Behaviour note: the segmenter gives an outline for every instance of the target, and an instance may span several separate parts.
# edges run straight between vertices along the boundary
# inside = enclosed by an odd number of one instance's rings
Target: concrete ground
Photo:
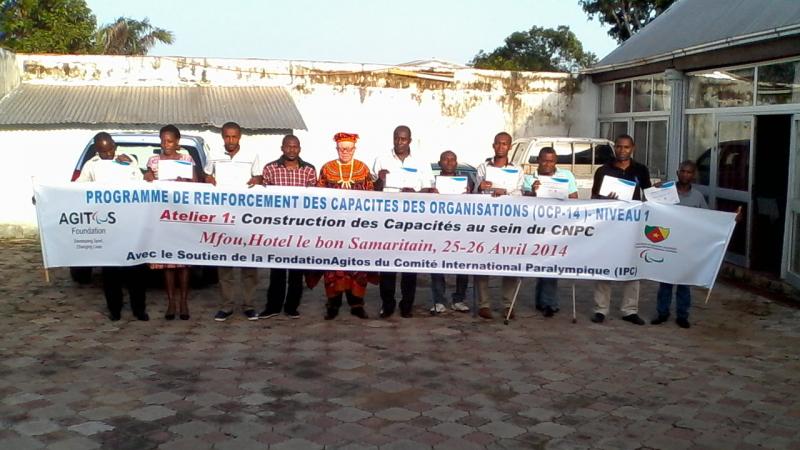
[[[695,290],[691,330],[680,329],[672,322],[657,326],[637,326],[621,321],[615,310],[603,325],[591,324],[591,282],[577,282],[578,322],[571,323],[570,282],[561,282],[562,312],[549,320],[532,310],[532,280],[524,281],[516,320],[506,327],[499,318],[489,322],[452,311],[432,318],[424,307],[430,297],[427,276],[421,276],[414,319],[361,320],[344,313],[334,321],[323,321],[323,289],[305,292],[299,321],[281,317],[249,323],[239,314],[222,324],[212,321],[218,295],[216,287],[191,292],[191,321],[164,321],[165,297],[162,289],[147,292],[151,322],[132,321],[127,307],[120,322],[109,322],[98,280],[91,286],[75,286],[64,269],[51,270],[52,284],[44,284],[36,241],[1,241],[0,335],[0,449],[205,449],[423,448],[628,449],[719,449],[800,448],[800,311],[720,283],[706,306],[702,302],[706,291]],[[654,314],[655,283],[642,283],[641,315],[648,320]],[[377,287],[368,288],[368,313],[378,315]],[[264,279],[257,295],[263,299],[266,283]]]

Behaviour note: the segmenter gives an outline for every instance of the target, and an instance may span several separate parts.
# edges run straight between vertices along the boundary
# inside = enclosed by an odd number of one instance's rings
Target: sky
[[[156,56],[174,56],[277,59],[393,64],[432,58],[463,64],[468,63],[479,50],[490,51],[502,45],[505,38],[514,31],[528,30],[533,26],[552,27],[568,25],[587,49],[601,58],[616,48],[616,43],[596,20],[590,21],[575,0],[237,0],[216,1],[204,0],[86,0],[100,24],[109,23],[122,16],[138,19],[149,18],[151,24],[174,32],[176,39],[173,45],[157,45],[149,54]]]

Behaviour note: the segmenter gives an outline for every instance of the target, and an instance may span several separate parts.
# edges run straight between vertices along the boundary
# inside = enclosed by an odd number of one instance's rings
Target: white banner
[[[221,188],[199,183],[137,183],[123,184],[79,183],[34,185],[45,267],[130,265],[151,262],[201,265],[414,272],[510,275],[541,277],[619,280],[642,279],[709,287],[713,284],[734,226],[734,214],[664,204],[600,200],[582,201],[503,196],[495,198],[481,194],[449,195],[413,193],[388,193],[289,187]]]

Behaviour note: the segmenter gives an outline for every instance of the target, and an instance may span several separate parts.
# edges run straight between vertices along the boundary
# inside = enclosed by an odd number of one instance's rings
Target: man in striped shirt
[[[302,160],[299,156],[301,148],[299,139],[293,135],[286,135],[283,139],[281,148],[282,156],[276,160],[265,165],[263,172],[263,184],[267,185],[312,187],[316,185],[317,181],[316,169],[313,165]],[[299,270],[279,268],[273,268],[270,272],[270,282],[267,293],[266,309],[259,314],[259,318],[270,318],[276,316],[283,310],[286,315],[295,319],[301,317],[298,311],[303,289],[303,271]],[[288,293],[287,290],[287,274],[288,276]]]

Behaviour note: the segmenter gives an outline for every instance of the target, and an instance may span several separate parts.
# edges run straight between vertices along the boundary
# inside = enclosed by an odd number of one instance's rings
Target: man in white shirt
[[[430,162],[411,155],[410,144],[412,140],[410,127],[402,125],[396,128],[393,133],[393,148],[390,154],[381,155],[374,160],[372,175],[377,177],[375,184],[375,190],[381,190],[385,192],[429,192],[434,180]],[[387,318],[394,313],[396,302],[395,298],[397,273],[392,272],[380,272],[380,293],[383,304],[379,315],[383,318]],[[400,312],[402,317],[407,318],[412,317],[412,309],[415,298],[417,274],[405,272],[401,274],[401,291]]]
[[[130,266],[111,266],[102,268],[102,277],[103,289],[109,311],[109,316],[112,321],[117,321],[121,319],[121,311],[123,304],[123,285],[127,285],[130,299],[131,309],[135,317],[141,321],[149,321],[149,316],[146,311],[146,296],[147,270],[145,264]],[[97,154],[85,163],[76,182],[94,182],[111,180],[118,176],[119,181],[142,180],[144,176],[134,158],[124,154],[116,155],[116,144],[110,134],[101,131],[94,136],[94,149]],[[115,164],[119,167],[108,167],[108,164]]]
[[[218,186],[237,188],[261,184],[263,166],[257,153],[251,149],[244,150],[240,147],[241,129],[236,122],[227,122],[222,127],[221,131],[225,153],[211,156],[204,169],[206,176],[206,182]],[[233,314],[235,303],[234,297],[235,283],[235,267],[218,267],[218,273],[221,296],[220,307],[214,319],[220,322],[224,321]],[[256,288],[258,284],[258,269],[253,267],[240,267],[242,292],[241,305],[243,313],[248,320],[258,320],[258,315],[254,307],[254,299]]]
[[[524,172],[510,161],[508,157],[508,152],[511,146],[512,138],[509,133],[501,132],[496,135],[493,143],[494,157],[486,160],[477,167],[477,181],[476,192],[494,196],[509,195],[522,195],[522,189],[524,182]],[[478,290],[479,309],[478,313],[480,317],[489,320],[493,319],[488,291],[488,283],[489,277],[485,275],[474,275],[474,283]],[[502,292],[506,315],[512,313],[509,318],[513,318],[513,314],[510,309],[514,296],[518,293],[521,277],[502,277]],[[487,173],[489,167],[504,169],[516,170],[517,175],[513,185],[500,186],[487,179]]]

